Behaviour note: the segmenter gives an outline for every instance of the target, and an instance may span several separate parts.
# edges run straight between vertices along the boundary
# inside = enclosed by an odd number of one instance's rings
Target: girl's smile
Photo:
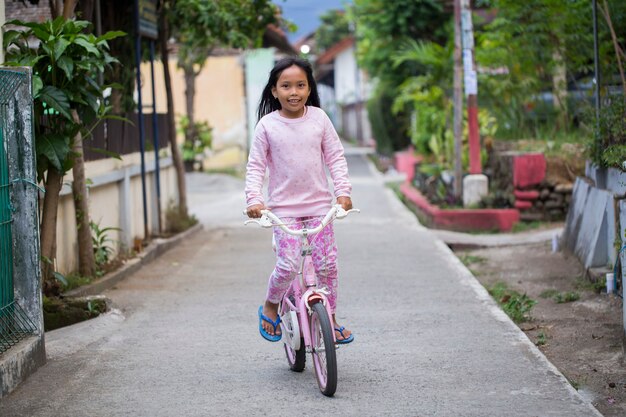
[[[295,64],[283,70],[276,84],[272,89],[273,96],[278,99],[281,106],[280,113],[283,117],[292,118],[298,118],[303,116],[305,106],[311,91],[305,71]]]

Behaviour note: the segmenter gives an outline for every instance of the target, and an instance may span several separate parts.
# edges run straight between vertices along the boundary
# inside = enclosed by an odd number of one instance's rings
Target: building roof
[[[353,36],[348,36],[350,37],[345,38],[326,50],[324,53],[319,56],[316,62],[317,66],[321,66],[332,63],[338,54],[351,47],[354,45],[355,41]]]
[[[297,55],[297,52],[293,45],[289,42],[283,30],[277,26],[273,24],[269,24],[266,29],[263,35],[263,47],[275,47],[282,52],[289,55]]]

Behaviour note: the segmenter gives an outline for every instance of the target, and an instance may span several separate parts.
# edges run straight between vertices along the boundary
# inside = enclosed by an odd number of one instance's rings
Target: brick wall
[[[9,21],[14,19],[18,19],[24,21],[29,21],[42,22],[51,18],[50,9],[47,0],[40,0],[39,5],[33,5],[26,1],[23,3],[20,1],[7,0],[5,3],[5,10],[6,20]]]

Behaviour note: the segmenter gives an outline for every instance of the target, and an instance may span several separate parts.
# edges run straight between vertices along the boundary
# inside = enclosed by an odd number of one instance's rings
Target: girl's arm
[[[334,192],[339,204],[345,205],[338,199],[342,197],[350,198],[352,187],[349,180],[347,162],[345,158],[343,146],[336,131],[328,117],[324,114],[324,137],[322,143],[322,150],[325,163],[329,170],[334,186]]]
[[[246,182],[245,190],[248,215],[252,217],[256,214],[260,215],[260,210],[265,207],[263,197],[263,185],[267,164],[267,156],[269,148],[264,128],[260,122],[256,127],[254,141],[253,139],[246,169]]]

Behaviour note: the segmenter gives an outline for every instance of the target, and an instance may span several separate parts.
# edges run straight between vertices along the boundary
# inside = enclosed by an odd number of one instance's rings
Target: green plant
[[[96,267],[96,276],[102,276],[104,272],[103,267],[110,262],[115,251],[115,248],[111,245],[119,241],[110,238],[108,233],[115,231],[119,231],[122,229],[115,227],[110,227],[100,228],[99,224],[91,221],[90,226],[92,233],[92,241]]]
[[[36,122],[35,126],[38,178],[41,179],[48,168],[52,167],[63,173],[72,167],[71,142],[78,132],[82,130],[85,137],[98,121],[109,116],[110,109],[103,95],[106,89],[119,87],[115,85],[99,85],[97,76],[118,60],[108,54],[108,45],[107,41],[125,35],[122,31],[109,32],[99,37],[89,33],[83,33],[92,26],[90,22],[77,20],[68,20],[61,17],[54,20],[41,23],[14,20],[6,23],[26,28],[26,30],[7,30],[4,35],[4,46],[7,53],[7,66],[28,66],[33,68],[33,97]],[[39,41],[39,48],[33,49],[28,41],[33,38]],[[77,109],[80,120],[75,120],[71,113],[71,109]]]
[[[184,141],[182,147],[182,157],[184,161],[195,161],[198,156],[203,156],[206,150],[211,149],[213,136],[212,133],[213,128],[207,122],[203,121],[201,122],[195,122],[195,127],[193,130],[192,138]],[[186,116],[181,116],[179,124],[179,131],[182,133],[189,131],[189,118]]]
[[[595,293],[600,293],[606,289],[605,281],[600,280],[596,281],[592,281],[582,276],[578,276],[575,281],[575,285],[576,289],[583,290],[591,291]]]
[[[538,334],[537,336],[537,340],[535,344],[538,346],[542,346],[546,344],[547,342],[547,338],[545,333],[542,329]]]
[[[379,83],[372,97],[368,100],[367,105],[368,116],[376,143],[377,152],[383,155],[393,155],[394,152],[406,148],[410,143],[410,139],[407,134],[409,123],[407,114],[403,111],[398,111],[392,113],[391,108],[395,98],[389,86]]]
[[[59,18],[41,23],[15,20],[6,23],[19,27],[21,30],[7,30],[4,35],[4,47],[7,52],[7,66],[31,66],[33,74],[32,86],[35,142],[38,181],[42,181],[45,187],[40,230],[40,244],[42,256],[51,260],[51,263],[42,263],[43,290],[48,294],[58,293],[59,287],[53,273],[56,248],[57,214],[63,177],[76,163],[80,167],[83,163],[81,142],[102,119],[110,117],[111,107],[103,92],[117,85],[104,85],[99,82],[99,76],[118,61],[109,54],[108,40],[126,35],[122,32],[108,32],[98,37],[88,32],[92,24],[86,21]],[[88,218],[88,205],[82,204],[87,190],[82,190],[83,181],[82,170],[77,170],[74,177],[76,187],[74,191],[77,222]],[[93,271],[93,259],[84,244],[79,246],[79,257],[80,269]],[[87,226],[77,223],[79,241],[89,239]]]
[[[188,229],[198,223],[198,219],[194,215],[190,215],[187,213],[181,213],[178,207],[171,201],[170,201],[166,210],[165,215],[166,223],[167,227],[167,231],[171,233],[179,233]]]
[[[86,277],[79,275],[81,274],[73,273],[65,276],[65,282],[63,286],[64,291],[68,291],[89,284],[93,281],[91,277]]]
[[[555,289],[549,289],[542,291],[539,296],[544,299],[551,298],[555,297],[558,293],[559,295],[559,291]]]
[[[474,255],[464,254],[459,257],[459,258],[463,264],[467,266],[473,264],[481,264],[486,262],[487,258],[479,256]]]
[[[518,323],[530,320],[530,313],[536,301],[531,299],[525,294],[521,294],[514,290],[508,288],[506,283],[502,282],[499,282],[488,288],[488,291],[505,312],[514,322]]]
[[[560,293],[556,294],[553,298],[556,303],[566,303],[576,301],[580,299],[580,294],[576,292],[568,292],[564,293]]]
[[[597,166],[618,168],[623,171],[626,171],[623,163],[626,159],[626,99],[622,97],[615,97],[609,104],[605,104],[600,113],[599,124],[599,132],[588,141],[587,146],[587,151],[590,158]]]

